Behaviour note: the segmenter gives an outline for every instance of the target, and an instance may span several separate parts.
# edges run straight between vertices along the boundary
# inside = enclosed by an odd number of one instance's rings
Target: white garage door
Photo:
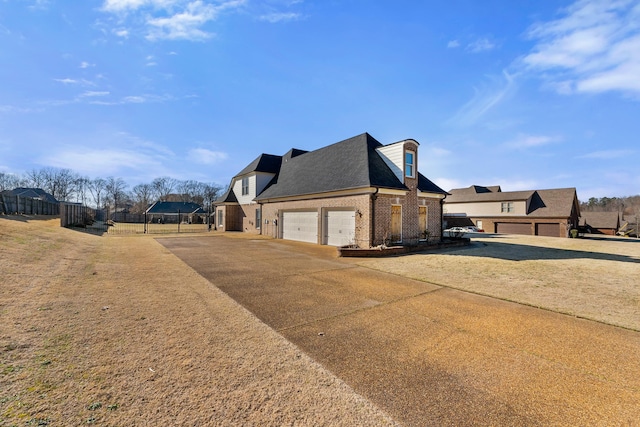
[[[314,243],[318,243],[318,215],[317,211],[307,212],[298,212],[283,212],[282,225],[283,239],[300,241]]]
[[[355,211],[346,211],[331,210],[326,211],[324,224],[325,236],[324,240],[325,244],[333,246],[342,246],[355,243],[354,241],[355,233]]]

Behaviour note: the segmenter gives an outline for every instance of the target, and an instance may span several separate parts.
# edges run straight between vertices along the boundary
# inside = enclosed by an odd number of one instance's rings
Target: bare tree
[[[78,176],[69,169],[56,169],[50,168],[48,171],[49,181],[48,185],[50,192],[56,199],[64,201],[69,201],[73,193]]]
[[[109,203],[113,205],[114,212],[117,212],[118,205],[126,198],[126,188],[127,186],[124,180],[121,178],[108,177],[106,180],[105,190],[107,199]]]
[[[21,182],[20,183],[20,178],[16,175],[8,173],[0,172],[0,191],[11,190],[16,188],[20,186]]]
[[[181,199],[180,201],[187,202],[194,202],[202,205],[203,199],[202,195],[206,184],[197,181],[189,180],[184,181],[180,181],[177,187],[177,190]]]
[[[36,188],[44,189],[46,185],[47,179],[45,174],[44,169],[37,170],[33,169],[26,173],[25,186]]]
[[[83,205],[87,204],[88,195],[89,191],[90,179],[86,177],[77,176],[77,177],[74,183],[74,193],[76,197],[76,201]]]
[[[96,179],[88,181],[88,188],[94,201],[96,208],[100,208],[103,207],[101,203],[106,192],[106,187],[107,181],[101,178],[96,178]]]
[[[39,170],[34,169],[27,173],[25,181],[27,186],[42,189],[61,201],[66,201],[70,200],[75,188],[75,182],[79,176],[69,169],[62,169],[46,167]]]
[[[152,185],[156,194],[155,194],[158,200],[165,201],[167,197],[173,192],[177,185],[177,180],[169,177],[161,177],[153,180]]]
[[[214,201],[218,196],[221,192],[223,188],[220,186],[212,183],[210,184],[204,184],[201,195],[203,200],[202,204],[205,208],[209,209]]]
[[[151,203],[153,200],[154,193],[154,189],[152,184],[139,184],[134,186],[132,190],[134,207],[134,213],[143,213]]]

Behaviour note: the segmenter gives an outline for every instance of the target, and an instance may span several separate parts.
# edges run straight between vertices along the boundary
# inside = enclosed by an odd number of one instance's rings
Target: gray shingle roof
[[[426,192],[442,194],[449,194],[442,189],[430,180],[420,173],[418,173],[418,189],[423,192]]]
[[[384,146],[367,133],[359,135],[314,151],[300,153],[296,156],[284,156],[279,173],[270,186],[265,189],[255,200],[262,200],[280,197],[286,197],[360,188],[373,187],[407,190],[407,188],[396,176],[376,151],[376,148]],[[419,188],[423,191],[435,192],[443,194],[447,193],[423,176],[419,174]]]
[[[58,201],[54,196],[39,188],[24,188],[20,187],[12,190],[7,190],[2,193],[9,195],[35,199],[41,200],[53,203],[58,203]]]
[[[236,175],[236,177],[244,175],[253,172],[258,172],[277,173],[280,168],[280,165],[282,161],[282,156],[267,154],[261,154],[252,162]]]
[[[182,214],[201,213],[205,213],[201,206],[195,203],[191,202],[164,202],[160,201],[156,202],[148,208],[146,212],[149,214],[176,214],[179,212]]]

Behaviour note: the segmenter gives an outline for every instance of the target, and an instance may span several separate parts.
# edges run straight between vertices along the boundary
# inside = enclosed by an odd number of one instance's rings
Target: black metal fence
[[[158,234],[181,233],[192,233],[205,232],[210,230],[208,219],[206,214],[185,214],[179,213],[173,214],[157,215],[114,213],[110,214],[108,210],[97,210],[84,206],[69,204],[61,204],[60,212],[61,226],[97,234]]]
[[[17,195],[10,195],[0,194],[0,213],[8,215],[16,214],[31,215],[59,215],[59,204],[47,201],[36,199],[29,197],[21,197]]]

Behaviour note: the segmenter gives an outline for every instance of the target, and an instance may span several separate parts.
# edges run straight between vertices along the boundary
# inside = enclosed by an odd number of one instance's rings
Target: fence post
[[[180,209],[178,209],[178,233],[180,233],[180,229],[181,217]]]

